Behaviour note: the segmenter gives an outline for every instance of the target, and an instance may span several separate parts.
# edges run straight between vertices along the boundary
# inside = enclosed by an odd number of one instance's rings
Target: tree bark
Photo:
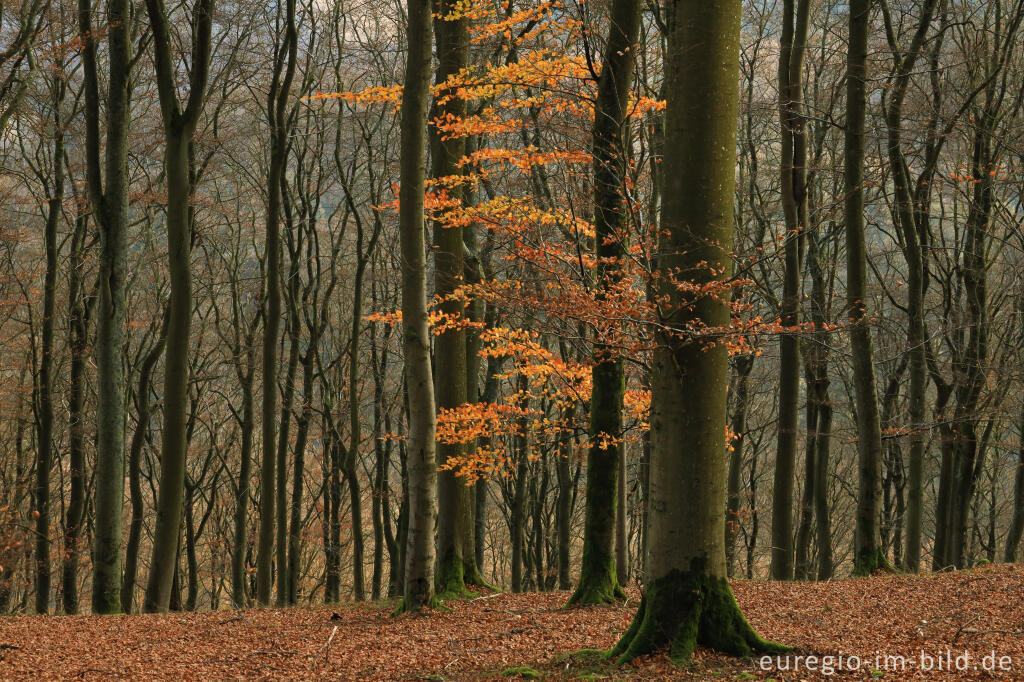
[[[436,417],[432,378],[428,326],[424,221],[425,159],[427,110],[430,90],[432,11],[430,0],[407,0],[408,21],[407,32],[408,48],[401,114],[399,221],[402,276],[403,343],[409,410],[408,458],[409,514],[403,600],[397,611],[416,611],[435,602],[434,583],[435,546],[433,535],[437,512]]]
[[[794,576],[793,506],[797,441],[800,367],[800,345],[796,330],[800,322],[800,299],[802,275],[802,255],[808,218],[806,176],[807,149],[803,107],[802,77],[807,38],[810,0],[785,0],[784,4],[779,66],[779,104],[782,139],[781,181],[783,210],[785,218],[785,267],[781,314],[782,325],[791,329],[780,337],[778,436],[772,510],[772,526],[771,577],[778,580],[791,580]]]
[[[270,127],[270,161],[267,180],[267,197],[265,258],[266,262],[265,321],[263,341],[262,452],[260,475],[259,523],[256,565],[256,598],[259,606],[269,606],[272,594],[275,529],[275,451],[277,415],[277,373],[278,335],[281,313],[281,284],[280,280],[281,246],[280,222],[281,212],[281,186],[287,160],[287,140],[288,124],[286,114],[297,58],[296,0],[285,0],[284,39],[276,51],[272,80],[267,102],[267,111]]]
[[[637,0],[614,0],[610,12],[609,31],[599,79],[593,131],[593,188],[595,243],[598,266],[595,274],[597,297],[602,298],[618,281],[625,266],[628,209],[624,190],[625,166],[628,155],[628,108],[633,75],[635,47],[639,32],[641,3]],[[625,596],[616,573],[615,553],[619,462],[624,455],[622,443],[622,416],[625,379],[623,359],[617,355],[608,339],[599,338],[594,342],[590,418],[590,447],[588,451],[583,550],[579,582],[568,603],[581,605],[613,602]],[[603,330],[597,334],[608,334],[613,330]]]
[[[676,664],[686,664],[698,643],[734,655],[781,651],[785,648],[759,638],[744,618],[727,583],[724,544],[726,421],[728,351],[721,342],[709,347],[684,331],[695,321],[716,330],[730,325],[729,306],[722,294],[698,296],[683,293],[676,284],[680,277],[701,286],[726,279],[731,271],[729,254],[732,243],[738,97],[737,79],[741,17],[741,0],[705,3],[674,1],[669,6],[669,30],[665,59],[667,103],[665,114],[665,147],[676,151],[664,157],[664,194],[657,270],[663,274],[653,285],[661,303],[652,371],[651,426],[651,465],[647,589],[633,623],[610,654],[622,663],[670,644],[670,656]]]
[[[86,176],[90,200],[100,236],[99,275],[95,356],[98,381],[96,407],[97,436],[95,474],[92,607],[94,614],[112,614],[120,611],[122,516],[124,485],[123,465],[124,435],[124,384],[122,366],[125,309],[129,179],[127,166],[132,67],[133,63],[132,8],[130,0],[108,0],[104,19],[107,41],[108,67],[105,103],[105,156],[101,163],[101,111],[96,38],[91,0],[78,0],[79,26],[83,38],[82,57],[85,95],[86,159]]]
[[[190,147],[193,133],[203,109],[210,61],[214,0],[201,0],[194,6],[191,22],[193,45],[187,102],[183,109],[178,100],[178,85],[167,11],[162,0],[147,0],[147,8],[153,35],[154,59],[166,143],[164,165],[167,187],[167,206],[166,217],[170,295],[167,331],[160,483],[151,567],[143,608],[147,612],[165,612],[168,608],[181,534],[185,471],[187,459],[186,413],[189,399],[189,349],[191,344],[192,292],[191,251],[192,241],[189,205],[193,191]]]

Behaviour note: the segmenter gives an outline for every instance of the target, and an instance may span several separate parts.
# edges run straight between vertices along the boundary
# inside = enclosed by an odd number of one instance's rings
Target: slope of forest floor
[[[502,679],[539,675],[545,679],[828,680],[828,676],[805,669],[812,656],[820,657],[810,667],[821,668],[821,656],[846,657],[833,676],[846,680],[1024,679],[1024,565],[922,576],[889,576],[815,583],[735,582],[735,593],[749,620],[762,635],[795,646],[794,656],[804,656],[800,671],[762,670],[757,659],[738,660],[698,649],[691,670],[675,670],[663,653],[617,669],[580,650],[610,648],[629,623],[637,605],[635,591],[624,605],[565,610],[566,593],[489,595],[448,604],[452,610],[390,618],[388,604],[107,617],[88,616],[58,617],[17,616],[0,618],[0,679],[388,679]],[[947,661],[947,651],[968,671],[940,671],[938,660]],[[933,659],[930,670],[921,670],[922,651]],[[905,656],[904,665],[888,660],[883,657]],[[859,670],[852,670],[853,656],[860,656]]]

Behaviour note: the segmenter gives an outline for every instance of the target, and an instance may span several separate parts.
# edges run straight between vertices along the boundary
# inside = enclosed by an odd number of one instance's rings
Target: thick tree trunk
[[[171,292],[167,330],[160,482],[151,566],[143,607],[146,612],[167,611],[176,563],[183,510],[183,487],[187,455],[186,412],[188,402],[189,350],[191,343],[192,283],[190,261],[191,243],[188,207],[190,195],[188,146],[191,134],[173,139],[168,135],[165,162],[168,190],[167,221]]]
[[[781,646],[762,640],[750,627],[736,603],[727,581],[724,545],[726,399],[729,353],[721,342],[710,348],[684,332],[693,321],[717,330],[730,324],[728,304],[723,295],[685,296],[675,284],[679,276],[702,285],[727,278],[730,272],[729,253],[732,244],[739,46],[741,2],[692,3],[676,0],[669,8],[672,18],[666,52],[666,149],[676,150],[664,159],[665,186],[657,269],[666,275],[655,281],[656,292],[663,303],[652,370],[650,524],[647,565],[648,585],[635,620],[611,653],[622,663],[670,644],[670,655],[677,664],[687,663],[698,643],[735,655],[784,650]]]
[[[473,489],[457,478],[453,470],[447,469],[438,473],[438,510],[436,582],[439,593],[454,596],[465,594],[466,564],[475,565],[475,552],[465,553],[464,538],[472,537]],[[463,227],[434,221],[435,294],[442,299],[441,311],[458,319],[466,316],[464,298],[452,298],[452,294],[462,282],[464,274]],[[437,408],[456,409],[467,401],[467,381],[466,330],[452,327],[435,339]],[[435,24],[435,38],[438,63],[434,84],[440,86],[467,66],[469,51],[469,21],[455,0],[440,0],[436,3],[439,18]],[[466,138],[460,135],[448,136],[446,140],[435,126],[430,126],[431,177],[436,179],[462,173],[458,165],[465,152]],[[430,114],[430,119],[445,118],[463,119],[466,113],[466,101],[455,93],[444,90],[439,92]],[[439,443],[437,453],[439,465],[459,460],[465,455],[462,443]],[[453,186],[446,189],[451,200],[462,200],[464,188]]]
[[[55,136],[53,150],[53,187],[48,200],[44,231],[45,269],[43,296],[43,312],[39,372],[36,384],[37,436],[35,502],[35,536],[36,586],[35,603],[36,613],[45,614],[49,609],[51,577],[50,542],[50,477],[53,466],[52,456],[54,411],[53,400],[53,354],[56,305],[56,287],[58,251],[57,231],[63,209],[64,187],[64,140],[62,116],[62,103],[65,86],[61,83],[55,86],[59,93],[54,104]],[[74,610],[69,613],[77,612],[77,597],[73,601]],[[77,593],[77,585],[72,586]]]

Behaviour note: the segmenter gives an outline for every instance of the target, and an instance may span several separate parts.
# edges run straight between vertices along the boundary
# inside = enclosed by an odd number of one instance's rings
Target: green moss
[[[580,581],[566,606],[577,606],[611,604],[626,599],[626,594],[618,582],[613,554],[600,546],[598,542],[585,542]]]
[[[392,612],[392,618],[406,613],[420,613],[425,608],[443,608],[437,596],[433,595],[426,604],[414,604],[404,597],[400,601]]]
[[[506,677],[519,677],[525,679],[540,679],[543,675],[538,671],[528,666],[519,666],[517,667],[509,668],[502,671],[502,675]]]
[[[881,547],[876,547],[878,548],[865,550],[858,553],[855,560],[854,571],[854,576],[863,577],[869,576],[878,571],[883,571],[888,573],[897,574],[899,572],[888,559]]]
[[[554,663],[558,664],[568,662],[566,661],[579,662],[590,661],[594,662],[602,660],[606,658],[608,654],[607,650],[593,649],[584,649],[560,655],[554,659]]]
[[[640,656],[651,653],[668,646],[671,660],[678,666],[687,665],[698,644],[730,655],[746,657],[755,653],[784,653],[790,648],[761,638],[748,623],[737,604],[726,579],[709,575],[704,571],[703,562],[695,562],[689,572],[674,571],[649,585],[633,623],[609,655],[620,665]]]
[[[467,597],[471,594],[466,588],[466,584],[464,580],[463,562],[460,557],[452,553],[438,563],[435,576],[436,589],[440,599],[459,599]]]
[[[483,588],[495,592],[501,591],[497,587],[487,582],[483,577],[474,559],[463,559],[463,572],[464,584]]]

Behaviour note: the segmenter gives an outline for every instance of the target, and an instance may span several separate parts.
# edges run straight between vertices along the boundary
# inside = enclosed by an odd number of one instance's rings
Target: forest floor
[[[674,669],[665,654],[643,658],[623,667],[611,666],[585,650],[611,647],[629,624],[637,606],[635,590],[625,605],[563,610],[568,593],[492,594],[448,604],[451,610],[390,618],[390,605],[355,605],[157,615],[45,617],[31,616],[0,617],[0,679],[138,679],[142,680],[291,679],[475,680],[541,676],[545,679],[809,680],[836,677],[846,680],[974,679],[979,680],[1024,680],[1024,565],[922,576],[886,576],[816,583],[734,582],[736,598],[754,627],[764,636],[796,647],[790,658],[761,667],[761,659],[734,659],[699,649],[689,670]],[[833,676],[821,673],[828,656],[832,657]]]

